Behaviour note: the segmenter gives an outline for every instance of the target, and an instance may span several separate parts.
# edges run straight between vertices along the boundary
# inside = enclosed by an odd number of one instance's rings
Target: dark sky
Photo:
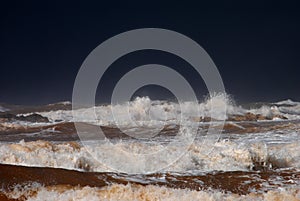
[[[42,104],[71,99],[73,85],[77,72],[87,55],[102,42],[119,33],[133,29],[152,27],[170,29],[186,35],[200,44],[209,54],[214,61],[222,76],[227,92],[233,95],[238,102],[265,101],[274,101],[289,98],[300,101],[299,87],[300,83],[300,6],[294,1],[228,1],[216,1],[212,3],[193,3],[188,2],[179,4],[174,2],[164,3],[149,1],[110,4],[99,1],[97,3],[68,1],[32,1],[16,2],[7,4],[2,3],[0,10],[0,56],[0,102],[19,104]],[[115,80],[135,66],[154,62],[171,65],[186,76],[196,88],[197,82],[203,85],[201,78],[195,77],[193,70],[182,70],[185,63],[175,56],[153,51],[145,51],[129,55],[116,61],[107,73],[101,87],[109,94],[114,85]],[[102,97],[103,101],[107,101],[108,97]]]

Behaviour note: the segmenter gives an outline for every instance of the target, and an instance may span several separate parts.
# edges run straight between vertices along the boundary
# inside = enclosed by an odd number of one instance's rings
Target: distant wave
[[[0,106],[0,112],[5,112],[10,110],[2,106]]]
[[[75,119],[74,120],[72,110],[56,110],[38,113],[48,118],[52,121],[83,122],[87,122],[99,125],[107,126],[111,125],[128,126],[133,126],[132,121],[127,118],[127,113],[129,112],[132,120],[140,126],[155,126],[165,122],[172,123],[178,123],[179,120],[189,121],[205,117],[209,117],[213,120],[224,120],[233,115],[244,115],[248,113],[263,116],[262,120],[280,120],[282,117],[290,120],[300,119],[300,103],[289,100],[275,103],[268,103],[257,108],[253,107],[246,109],[235,104],[232,98],[226,94],[218,94],[199,103],[189,102],[185,102],[181,105],[173,102],[151,100],[147,97],[137,97],[134,101],[122,104],[116,105],[97,106],[92,108],[87,108],[79,109],[74,111],[79,118]],[[97,119],[96,121],[92,118],[94,113],[96,113]],[[113,116],[110,108],[113,107],[115,112]],[[199,114],[195,113],[195,108],[199,108]],[[225,106],[226,108],[226,112],[222,111]],[[181,109],[186,112],[181,114]]]

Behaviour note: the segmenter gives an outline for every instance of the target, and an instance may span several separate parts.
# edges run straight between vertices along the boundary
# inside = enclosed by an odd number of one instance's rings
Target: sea
[[[215,94],[197,102],[183,102],[160,100],[152,100],[148,97],[138,97],[132,101],[115,105],[97,105],[91,108],[72,109],[72,102],[62,102],[39,106],[21,106],[0,104],[0,200],[57,200],[118,201],[199,200],[269,200],[300,200],[300,103],[289,99],[277,102],[266,102],[238,104],[227,94]],[[96,133],[99,129],[104,133],[100,134]]]

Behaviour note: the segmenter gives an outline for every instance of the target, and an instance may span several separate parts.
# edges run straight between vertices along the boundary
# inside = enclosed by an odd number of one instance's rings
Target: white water
[[[149,185],[145,186],[137,185],[129,185],[114,184],[107,187],[100,188],[86,187],[76,187],[70,188],[63,186],[43,187],[37,183],[20,188],[21,187],[16,186],[13,192],[7,193],[7,197],[18,199],[16,198],[24,197],[30,201],[43,201],[51,199],[52,200],[66,201],[73,200],[106,201],[140,201],[145,200],[152,201],[156,200],[173,201],[193,201],[197,200],[202,201],[230,201],[234,200],[247,201],[267,201],[282,200],[295,201],[300,200],[300,188],[292,188],[288,189],[282,188],[275,190],[268,191],[267,193],[251,193],[247,195],[228,194],[215,190],[206,190],[196,191],[185,189],[178,189]]]
[[[282,115],[291,120],[294,119],[300,119],[300,103],[289,100],[276,103],[272,106],[268,106],[266,105],[259,108],[251,109],[245,109],[240,106],[236,106],[230,97],[225,94],[218,94],[200,103],[184,102],[181,106],[177,103],[161,101],[152,101],[147,97],[137,98],[133,101],[125,104],[104,106],[97,106],[93,108],[78,109],[74,111],[76,118],[73,118],[73,114],[71,110],[62,110],[39,113],[53,121],[61,120],[63,121],[86,122],[104,126],[115,125],[128,127],[137,126],[156,126],[165,123],[171,124],[176,123],[181,120],[186,121],[194,120],[200,117],[210,117],[216,120],[224,120],[229,115],[237,114],[242,115],[248,112],[256,114],[261,114],[265,116],[270,117],[277,115]],[[196,113],[195,108],[199,108],[199,114]],[[95,114],[97,116],[97,120],[93,119]],[[128,119],[128,112],[129,114],[131,119]],[[113,108],[114,115],[111,113]],[[223,108],[227,108],[224,112]],[[184,110],[184,114],[180,112]]]
[[[286,141],[285,143],[273,143],[274,139],[269,137],[267,141],[259,140],[259,134],[254,135],[243,140],[240,138],[234,141],[222,140],[218,142],[206,142],[204,143],[200,140],[196,140],[185,154],[179,160],[172,164],[163,171],[185,172],[189,171],[196,172],[203,172],[215,170],[232,171],[240,170],[244,171],[249,170],[253,167],[255,162],[271,166],[287,168],[300,168],[300,142],[297,134],[283,135]],[[50,167],[82,170],[102,172],[111,171],[113,170],[105,164],[96,160],[89,153],[86,148],[75,143],[54,143],[42,141],[28,142],[21,141],[20,143],[8,144],[0,144],[0,163],[30,166]],[[129,172],[133,170],[137,170],[145,165],[145,161],[137,161],[133,156],[135,154],[148,154],[161,150],[165,145],[161,142],[148,142],[144,143],[139,141],[124,140],[117,141],[112,144],[105,141],[88,145],[89,150],[96,154],[100,159],[104,158],[108,163],[121,157],[126,158],[126,163],[119,161],[119,168],[124,170],[124,168]],[[112,146],[116,149],[125,151],[127,155],[132,157],[126,157],[118,152],[114,153],[113,158],[106,158],[105,152],[111,152]],[[154,163],[147,163],[148,166],[154,166],[158,164],[164,164],[166,155],[162,157]],[[175,146],[170,148],[176,153],[181,147]],[[124,167],[124,163],[129,166]]]
[[[249,170],[253,165],[255,160],[265,164],[274,165],[281,167],[291,167],[300,168],[300,139],[298,131],[286,129],[287,130],[276,130],[263,133],[235,135],[233,139],[227,141],[223,140],[217,142],[213,141],[203,143],[201,138],[196,140],[185,155],[165,170],[182,172],[189,171],[202,171],[221,170],[225,171],[244,170]],[[137,126],[141,127],[145,126],[155,128],[159,125],[164,124],[177,124],[181,116],[179,104],[161,101],[151,101],[148,97],[143,97],[127,104],[110,106],[100,106],[93,108],[81,109],[76,111],[79,115],[80,119],[73,119],[72,111],[63,110],[40,113],[53,121],[57,120],[70,121],[90,122],[101,125],[116,125],[110,107],[114,107],[118,114],[118,124],[126,127]],[[112,171],[106,164],[99,164],[89,153],[84,147],[76,149],[68,144],[53,144],[50,142],[30,142],[26,143],[22,141],[18,144],[4,144],[0,145],[0,162],[3,163],[36,166],[58,167],[70,169],[75,169],[86,168],[78,166],[85,166],[90,171]],[[267,116],[278,114],[284,115],[291,119],[299,119],[300,116],[286,111],[290,110],[295,113],[300,112],[300,103],[289,100],[275,103],[271,106],[264,105],[260,108],[247,110],[234,104],[232,100],[226,95],[222,94],[218,94],[210,99],[196,105],[200,108],[200,115],[204,117],[210,116],[210,110],[213,104],[215,107],[211,114],[212,118],[217,119],[223,119],[224,115],[235,114],[243,114],[250,112]],[[168,139],[157,139],[159,140],[146,142],[125,140],[114,142],[112,145],[106,141],[97,144],[89,145],[90,151],[97,153],[100,158],[107,157],[102,154],[112,150],[112,146],[116,149],[125,150],[128,155],[135,153],[142,154],[151,153],[162,149],[168,141]],[[186,102],[182,105],[186,113],[182,115],[185,122],[192,122],[195,114],[194,109],[196,107],[195,103]],[[133,168],[138,169],[146,164],[146,162],[128,159],[128,169]],[[95,111],[99,120],[96,122],[89,118]],[[127,119],[125,114],[129,111],[134,122]],[[220,112],[224,106],[227,110],[227,114]],[[174,145],[173,149],[175,153],[180,149]],[[155,161],[162,164],[167,161]],[[122,159],[122,157],[118,155],[114,157]],[[120,167],[123,167],[124,163],[119,163]],[[115,160],[109,158],[105,160]],[[132,163],[136,166],[131,167]],[[134,128],[131,132],[135,132]]]

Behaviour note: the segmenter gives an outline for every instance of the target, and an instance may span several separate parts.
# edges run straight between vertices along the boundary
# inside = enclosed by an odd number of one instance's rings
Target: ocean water
[[[16,118],[0,118],[0,174],[1,182],[0,199],[7,200],[149,200],[300,200],[300,103],[290,100],[259,104],[254,103],[247,106],[238,106],[227,94],[218,94],[198,103],[186,102],[182,104],[166,101],[151,100],[147,97],[138,98],[131,102],[118,105],[105,105],[71,111],[69,102],[55,104],[24,110],[0,107],[3,114],[11,113],[20,116],[27,116],[34,113],[48,118],[50,122],[34,122],[16,120]],[[77,135],[78,126],[86,132],[84,140]],[[99,136],[94,131],[100,128],[106,136]],[[194,112],[196,107],[200,112]]]

